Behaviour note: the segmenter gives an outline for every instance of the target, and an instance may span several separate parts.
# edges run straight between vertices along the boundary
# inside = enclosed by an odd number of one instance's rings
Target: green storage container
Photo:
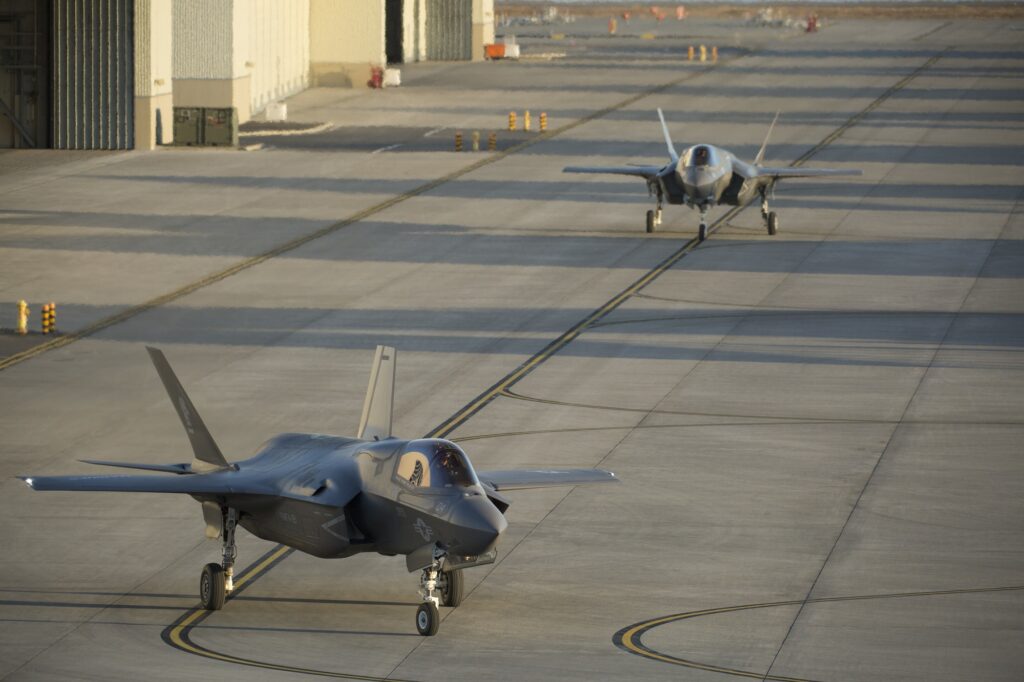
[[[202,143],[209,146],[232,146],[238,144],[238,118],[236,108],[205,108],[203,118],[204,122]]]
[[[173,141],[175,145],[201,145],[202,108],[174,107],[174,118]]]

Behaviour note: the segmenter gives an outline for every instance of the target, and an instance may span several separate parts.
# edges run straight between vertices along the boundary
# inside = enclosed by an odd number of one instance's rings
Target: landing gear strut
[[[441,562],[444,556],[443,550],[435,548],[431,565],[423,569],[420,580],[420,588],[419,592],[424,602],[418,607],[416,614],[416,627],[420,635],[427,636],[434,636],[439,629],[440,619],[438,607],[440,602],[439,598],[435,595],[441,570]]]
[[[707,217],[708,207],[706,206],[699,206],[700,216],[700,221],[698,235],[698,241],[702,242],[706,240],[708,233]]]
[[[653,233],[657,227],[662,224],[662,211],[663,195],[660,189],[656,190],[657,201],[656,210],[648,210],[646,214],[646,233]]]
[[[766,192],[762,190],[761,195],[761,210],[762,218],[765,223],[768,234],[773,236],[777,233],[778,227],[778,217],[776,213],[770,211]]]
[[[200,598],[202,607],[206,610],[218,610],[223,607],[227,594],[233,590],[233,568],[237,553],[237,548],[235,542],[235,531],[237,524],[237,510],[229,508],[224,512],[222,554],[222,564],[210,563],[205,566],[202,572],[200,582]]]

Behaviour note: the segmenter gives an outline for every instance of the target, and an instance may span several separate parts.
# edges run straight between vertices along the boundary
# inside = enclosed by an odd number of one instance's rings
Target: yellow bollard
[[[695,51],[694,46],[690,45],[688,48],[687,54],[687,58],[689,61],[693,61],[695,56]]]
[[[488,151],[496,151],[497,147],[497,136],[496,132],[490,132],[488,138]]]
[[[510,111],[508,117],[508,131],[515,131],[517,127],[516,113],[514,111]]]
[[[707,50],[705,45],[701,45],[699,49],[700,51],[700,61],[702,62],[706,62],[707,58]]]
[[[718,59],[718,53],[717,46],[713,46],[712,49],[712,61],[717,63]]]
[[[480,150],[480,135],[479,131],[473,131],[472,136],[472,150],[476,152]]]
[[[531,119],[529,110],[525,110],[523,118],[523,127],[524,131],[530,131],[531,127]]]
[[[26,301],[24,300],[19,300],[18,305],[18,320],[17,333],[23,335],[27,334],[27,326],[30,310]]]
[[[455,133],[455,151],[460,153],[463,149],[463,145],[462,134],[460,130]]]
[[[49,321],[49,304],[43,304],[41,311],[41,329],[43,334],[50,334]]]
[[[541,112],[539,119],[539,128],[540,132],[545,132],[547,129],[547,116],[546,112]]]
[[[613,35],[616,34],[617,28],[617,22],[615,18],[610,18],[608,24],[608,28],[609,34]]]
[[[49,305],[50,305],[50,333],[56,333],[56,304],[51,301]]]

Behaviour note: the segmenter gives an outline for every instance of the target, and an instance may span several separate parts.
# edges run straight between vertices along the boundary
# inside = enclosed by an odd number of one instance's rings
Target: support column
[[[159,144],[173,143],[172,23],[172,0],[135,0],[134,33],[135,66],[134,131],[134,145],[136,149],[153,149]]]

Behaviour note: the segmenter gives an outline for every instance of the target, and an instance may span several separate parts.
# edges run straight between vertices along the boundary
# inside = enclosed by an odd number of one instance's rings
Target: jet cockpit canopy
[[[713,147],[706,145],[699,145],[690,149],[683,160],[685,166],[692,167],[705,167],[711,165],[718,165],[718,160]]]
[[[421,439],[411,441],[403,448],[396,469],[396,477],[411,487],[442,491],[474,485],[479,483],[466,455],[459,446],[449,441],[441,439]]]

